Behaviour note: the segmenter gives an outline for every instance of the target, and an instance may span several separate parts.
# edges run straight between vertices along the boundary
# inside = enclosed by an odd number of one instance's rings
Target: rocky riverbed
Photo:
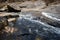
[[[59,8],[60,10],[60,6],[59,2],[58,4],[46,6],[44,2],[43,3],[39,1],[34,2],[28,1],[21,3],[17,2],[19,3],[9,3],[5,5],[4,4],[4,8],[3,6],[0,10],[1,13],[5,12],[3,13],[9,13],[7,14],[12,13],[14,14],[15,13],[19,15],[19,16],[16,21],[17,22],[9,22],[9,26],[5,28],[5,29],[0,36],[0,40],[60,40],[60,13]],[[46,15],[47,15],[47,16],[46,17]]]

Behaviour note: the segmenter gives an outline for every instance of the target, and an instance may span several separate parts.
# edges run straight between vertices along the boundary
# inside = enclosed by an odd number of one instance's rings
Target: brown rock
[[[19,15],[16,15],[12,13],[0,13],[0,32],[1,30],[2,29],[6,26],[8,26],[8,22],[14,21],[15,22],[17,17],[19,17]]]
[[[8,4],[7,7],[9,12],[21,12],[21,8],[19,7],[20,6],[14,3],[10,4]]]

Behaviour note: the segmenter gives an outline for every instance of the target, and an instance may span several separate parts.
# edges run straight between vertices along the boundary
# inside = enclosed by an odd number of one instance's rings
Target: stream
[[[36,35],[37,36],[42,38],[42,40],[60,40],[60,28],[55,27],[50,25],[43,22],[40,21],[42,20],[37,20],[37,17],[33,16],[30,14],[25,15],[21,14],[20,13],[20,17],[18,18],[16,23],[15,24],[15,28],[17,28],[19,30],[13,33],[14,38],[13,36],[14,40],[16,40],[16,37],[20,37],[21,35],[22,39],[23,40],[35,40],[36,39]],[[18,38],[18,40],[19,40],[19,39]]]

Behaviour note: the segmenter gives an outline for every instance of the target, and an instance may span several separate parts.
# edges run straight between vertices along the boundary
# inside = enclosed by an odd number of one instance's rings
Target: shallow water
[[[60,28],[57,28],[53,26],[51,26],[42,22],[40,21],[42,20],[37,20],[36,17],[35,17],[30,14],[24,15],[20,14],[20,16],[15,24],[15,27],[19,30],[13,34],[15,40],[17,35],[17,37],[18,37],[22,36],[22,40],[35,40],[36,36],[39,36],[43,38],[43,40],[60,40]],[[35,19],[36,19],[36,20],[35,21]]]
[[[37,37],[41,38],[39,40],[55,40],[60,40],[60,28],[55,27],[45,23],[40,20],[40,19],[39,17],[39,21],[37,17],[33,16],[31,15],[33,14],[26,14],[22,15],[24,14],[18,14],[21,16],[17,19],[16,23],[13,24],[15,25],[12,25],[13,23],[9,25],[14,26],[12,27],[18,29],[10,35],[6,33],[4,33],[4,34],[0,39],[3,38],[3,40],[38,40],[38,39],[37,38]],[[5,36],[5,34],[6,34],[6,35]],[[0,36],[1,36],[1,35],[0,34]],[[8,35],[10,36],[7,36]]]

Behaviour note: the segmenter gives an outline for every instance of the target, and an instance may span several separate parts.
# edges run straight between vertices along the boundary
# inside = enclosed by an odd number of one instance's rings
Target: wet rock
[[[56,5],[58,6],[52,6],[48,8],[46,8],[46,10],[42,12],[42,21],[44,21],[44,22],[56,27],[59,27],[60,25],[60,6]]]

